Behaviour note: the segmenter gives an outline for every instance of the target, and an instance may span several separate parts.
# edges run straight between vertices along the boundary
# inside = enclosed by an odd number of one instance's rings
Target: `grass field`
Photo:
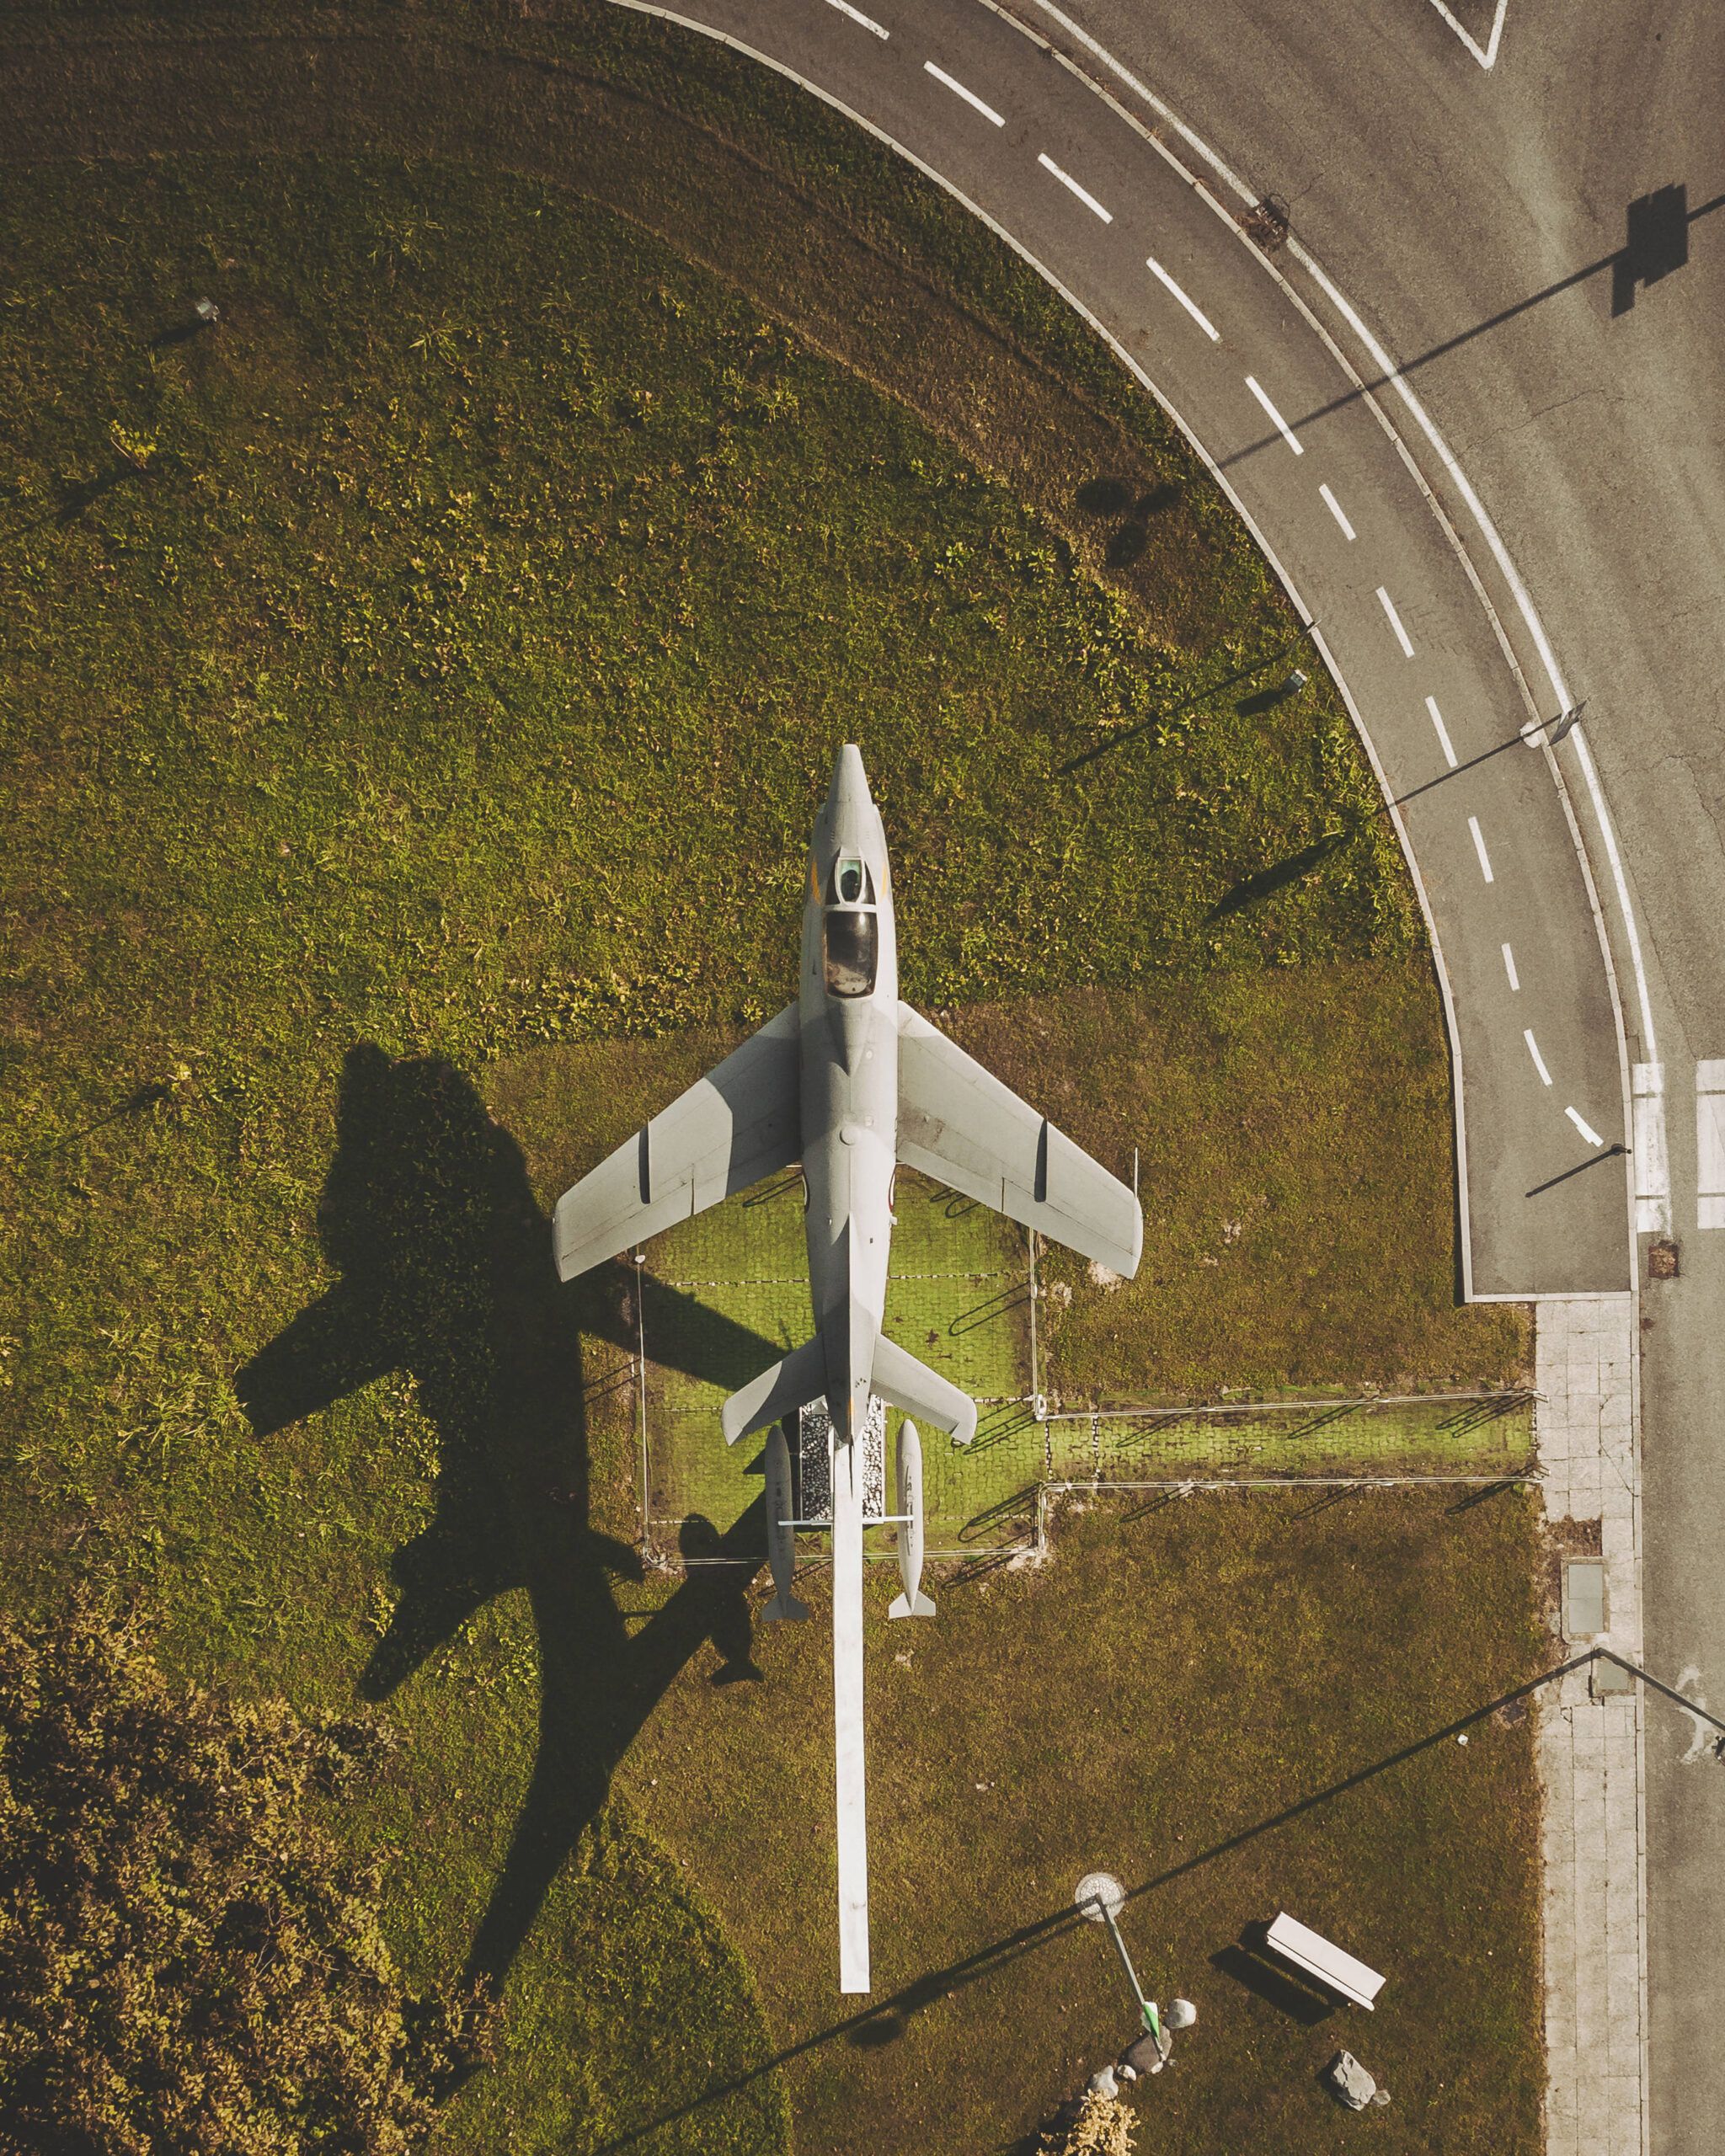
[[[973,2137],[1019,2130],[1073,2050],[1019,2045],[1023,2002],[926,2052],[927,2014],[776,2068],[775,2052],[825,2026],[826,1860],[820,1803],[782,1817],[774,1776],[824,1789],[820,1628],[753,1641],[744,1571],[679,1582],[637,1577],[633,1329],[621,1274],[560,1295],[545,1276],[545,1206],[575,1174],[789,994],[797,876],[835,744],[862,739],[895,848],[906,990],[1118,1167],[1140,1150],[1148,1262],[1131,1291],[1051,1260],[1047,1383],[1075,1401],[1215,1397],[1222,1387],[1514,1385],[1527,1339],[1519,1315],[1452,1308],[1448,1091],[1435,998],[1415,909],[1375,793],[1332,693],[1268,702],[1255,692],[1292,628],[1246,537],[1197,480],[1188,455],[992,243],[818,115],[778,131],[786,162],[754,185],[822,189],[859,281],[787,326],[798,254],[770,215],[748,293],[542,178],[381,155],[9,168],[0,195],[0,681],[8,844],[0,1577],[16,1604],[43,1604],[75,1573],[143,1597],[192,1675],[323,1700],[386,1700],[409,1739],[393,1780],[341,1824],[358,1846],[393,1848],[387,1922],[414,1976],[508,1972],[511,2049],[458,2100],[451,2148],[807,2149],[844,2146],[843,2095],[904,2062]],[[1461,1681],[1439,1660],[1467,1579],[1511,1614],[1466,1671],[1468,1698],[1532,1652],[1514,1582],[1531,1571],[1519,1501],[1334,1509],[1280,1542],[1278,1514],[1178,1508],[1135,1545],[1080,1522],[1051,1572],[959,1590],[941,1638],[967,1641],[916,1714],[989,1748],[980,1717],[1034,1716],[1026,1763],[1090,1741],[1085,1685],[1113,1683],[1172,1636],[1141,1566],[1188,1578],[1282,1749],[1239,1748],[1252,1769],[1214,1798],[1216,1833],[1258,1817],[1263,1790],[1414,1736]],[[654,1256],[655,1418],[724,1551],[759,1546],[698,1426],[724,1374],[798,1310],[678,1285],[718,1261],[717,1222]],[[581,64],[663,98],[674,77],[701,123],[667,168],[700,208],[705,177],[777,127],[779,88],[606,12]],[[809,341],[889,341],[879,293],[921,280],[924,305],[1001,385],[996,435],[962,446],[927,378],[895,382],[944,433]],[[1051,1842],[975,1886],[1006,1900],[1182,1785],[1160,1752],[1070,1791]],[[1424,1675],[1379,1705],[1348,1675],[1364,1649],[1314,1585],[1350,1561],[1399,1611]],[[1521,1738],[1507,1734],[1493,1780],[1421,1784],[1434,1848],[1526,1811]],[[941,1819],[882,1814],[882,1908],[926,1893]],[[975,1899],[895,1937],[911,1977],[998,1934]],[[1466,1990],[1521,2087],[1534,2055],[1523,1976]],[[967,1374],[993,1393],[1023,1371],[1023,1311],[954,1337]],[[926,1221],[967,1294],[1012,1235],[978,1222]],[[1404,1936],[1447,1939],[1460,1860],[1415,1883]],[[802,1882],[804,1930],[772,1948],[762,1874]],[[910,1790],[925,1755],[873,1734],[878,1792]],[[1200,1896],[1178,1922],[1183,1971],[1224,1919]],[[1069,2010],[1100,2032],[1103,1987],[1072,1962]],[[1301,1715],[1279,1722],[1283,1646],[1297,1636]],[[980,1660],[965,1608],[1015,1614]],[[1179,1726],[1220,1680],[1195,1648]],[[217,333],[188,334],[190,300],[218,297]],[[1397,1878],[1381,1818],[1356,1849]]]

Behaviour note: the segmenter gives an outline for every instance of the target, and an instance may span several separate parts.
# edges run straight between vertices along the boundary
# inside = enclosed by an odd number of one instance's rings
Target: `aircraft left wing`
[[[794,1003],[763,1027],[558,1199],[553,1215],[553,1246],[560,1277],[565,1282],[651,1235],[797,1162],[801,1155],[799,1009]]]
[[[1141,1254],[1143,1214],[1133,1193],[908,1005],[899,1006],[899,1160],[1127,1277],[1135,1274]]]

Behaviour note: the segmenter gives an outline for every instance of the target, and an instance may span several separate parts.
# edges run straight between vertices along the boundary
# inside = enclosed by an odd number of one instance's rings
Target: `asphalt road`
[[[1653,1130],[1642,1131],[1642,1223],[1677,1240],[1680,1275],[1641,1286],[1644,1636],[1648,1665],[1718,1705],[1725,1696],[1725,1612],[1715,1540],[1725,1508],[1725,1210],[1723,1161],[1701,1142],[1725,1043],[1725,11],[1701,0],[1578,9],[1562,0],[1509,0],[1494,67],[1483,71],[1431,6],[1399,0],[1316,8],[1298,0],[1234,0],[1199,10],[1163,0],[1080,0],[1066,10],[1263,189],[1289,200],[1299,233],[1394,353],[1492,510],[1587,711],[1586,733],[1618,833],[1647,981],[1643,1010],[1619,911],[1606,905],[1625,991],[1630,1059],[1660,1072],[1669,1196],[1661,1206]],[[1725,2137],[1725,1777],[1678,1710],[1653,1706],[1648,1742],[1650,2108],[1654,2156],[1713,2156]]]
[[[1651,1666],[1725,1703],[1725,1604],[1711,1541],[1725,1503],[1725,10],[1698,0],[1509,1],[1489,71],[1428,0],[1064,0],[1065,27],[1044,0],[1010,0],[1015,13],[1113,91],[1118,112],[977,0],[837,8],[830,0],[704,0],[681,8],[795,72],[894,141],[996,223],[1114,338],[1213,460],[1321,635],[1394,796],[1442,778],[1403,812],[1449,982],[1461,1085],[1471,1289],[1475,1294],[1622,1291],[1638,1271],[1632,1228],[1679,1243],[1679,1278],[1639,1283],[1646,1652]],[[1679,1712],[1653,1709],[1648,1743],[1650,2092],[1656,2156],[1713,2156],[1725,2116],[1725,1780]],[[1293,212],[1286,287],[1128,122],[1151,123],[1228,208],[1235,203],[1202,151]],[[1543,714],[1585,696],[1583,725],[1547,760],[1518,749],[1467,768],[1526,721],[1525,693]],[[1570,1107],[1605,1141],[1635,1144],[1629,1177],[1564,1117]],[[1143,264],[1153,253],[1218,334],[1214,341]],[[1343,357],[1380,387],[1394,443],[1348,379]],[[1451,0],[1451,13],[1485,45],[1494,7]],[[1461,768],[1450,779],[1424,697],[1435,698]],[[1244,381],[1251,374],[1301,442],[1297,458]],[[1378,589],[1389,592],[1414,650],[1403,658]],[[1494,876],[1487,886],[1467,819],[1477,819]],[[1348,541],[1318,487],[1327,485],[1358,536]],[[1621,1031],[1595,932],[1609,939]],[[1373,346],[1391,355],[1402,382],[1384,384]]]

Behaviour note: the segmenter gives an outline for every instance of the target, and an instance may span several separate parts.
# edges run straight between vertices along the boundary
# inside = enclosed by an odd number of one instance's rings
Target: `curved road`
[[[1567,0],[693,0],[654,11],[729,38],[870,125],[992,222],[1094,322],[1205,453],[1307,615],[1375,756],[1424,894],[1446,985],[1456,1064],[1467,1292],[1473,1297],[1637,1294],[1645,1652],[1652,1667],[1725,1691],[1725,1611],[1711,1532],[1725,1508],[1725,8],[1663,0],[1578,10]],[[1648,1720],[1648,2114],[1657,2156],[1712,2156],[1725,2113],[1725,1783],[1683,1717],[1662,1709]],[[1267,259],[1234,221],[1245,202],[1273,192],[1291,208],[1294,238]],[[1588,717],[1552,750],[1490,751],[1584,696]],[[1639,1283],[1635,1236],[1677,1241],[1679,1277]]]
[[[1580,736],[1548,754],[1539,725],[1556,720],[1567,701],[1491,552],[1442,506],[1403,442],[1406,415],[1371,393],[1274,259],[1249,240],[1213,175],[1202,186],[1149,131],[1154,113],[1114,104],[1016,24],[978,0],[888,0],[866,9],[828,0],[697,0],[664,13],[717,34],[786,71],[875,131],[985,217],[1090,318],[1180,422],[1236,501],[1308,620],[1371,748],[1422,888],[1445,985],[1457,1073],[1465,1287],[1472,1299],[1626,1291],[1630,1270],[1622,1176],[1610,1150],[1624,1143],[1624,1074],[1598,903],[1558,771]]]

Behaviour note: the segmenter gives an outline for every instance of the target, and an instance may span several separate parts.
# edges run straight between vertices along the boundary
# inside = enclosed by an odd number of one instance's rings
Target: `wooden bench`
[[[1264,1942],[1274,1952],[1328,1988],[1353,2003],[1374,2011],[1374,2000],[1386,1978],[1284,1913],[1279,1913],[1268,1929]]]

